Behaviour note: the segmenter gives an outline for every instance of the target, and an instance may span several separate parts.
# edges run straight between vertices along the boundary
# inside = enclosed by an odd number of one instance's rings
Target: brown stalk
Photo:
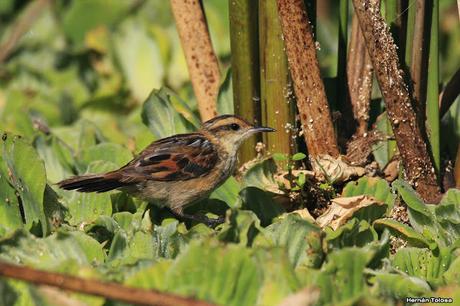
[[[353,18],[347,66],[347,76],[351,103],[353,111],[353,115],[358,124],[358,127],[355,135],[359,137],[364,135],[367,131],[369,117],[370,103],[372,90],[373,76],[373,69],[370,58],[366,48],[365,42],[356,14]]]
[[[175,306],[211,306],[216,304],[214,304],[203,301],[160,292],[159,291],[128,287],[115,283],[111,283],[65,275],[60,273],[48,272],[2,262],[0,262],[0,276],[6,277],[29,282],[39,285],[46,285],[85,294],[94,295],[110,299],[138,305]]]
[[[278,10],[285,42],[288,61],[294,85],[294,89],[297,99],[297,104],[299,111],[302,128],[310,157],[315,158],[327,154],[337,158],[339,152],[330,112],[316,54],[316,48],[309,19],[305,10],[304,2],[301,0],[277,0]]]
[[[182,47],[184,51],[191,80],[197,101],[201,119],[205,121],[214,117],[218,114],[216,104],[220,80],[220,72],[217,58],[213,49],[205,17],[202,6],[199,0],[171,0],[171,5]]]
[[[413,39],[411,61],[411,78],[413,82],[414,92],[414,97],[418,103],[418,106],[424,105],[425,98],[426,92],[426,78],[423,74],[426,68],[426,63],[428,54],[424,48],[424,35],[425,13],[425,0],[416,0],[414,28],[413,35]],[[422,110],[423,108],[419,108]]]
[[[426,144],[424,140],[422,129],[416,116],[407,84],[404,81],[403,72],[399,67],[398,57],[395,44],[386,24],[380,14],[379,6],[369,0],[353,0],[355,11],[365,38],[367,47],[387,109],[387,113],[395,135],[407,178],[415,187],[417,191],[426,202],[435,203],[439,202],[440,189],[438,185],[434,167]]]
[[[49,4],[51,0],[38,0],[32,2],[26,7],[23,15],[19,17],[15,24],[13,25],[12,30],[5,42],[0,46],[0,63],[3,63],[15,49],[18,43],[21,38],[28,30],[34,23],[40,15]]]

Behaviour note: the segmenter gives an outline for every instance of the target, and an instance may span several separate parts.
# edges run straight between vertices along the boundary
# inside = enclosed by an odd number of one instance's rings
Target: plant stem
[[[352,26],[349,51],[347,66],[347,74],[349,94],[354,117],[358,124],[358,126],[355,135],[360,136],[364,135],[368,128],[369,113],[373,79],[373,70],[369,54],[368,53],[363,35],[356,15],[353,16]]]
[[[65,274],[37,270],[32,268],[14,265],[0,261],[0,275],[6,277],[12,278],[29,282],[40,285],[46,285],[81,293],[99,296],[109,299],[117,300],[132,304],[143,305],[170,306],[176,305],[193,306],[212,306],[213,304],[203,301],[165,293],[150,289],[149,290],[124,286],[116,283],[111,283],[65,275]]]
[[[294,85],[302,128],[310,157],[315,158],[325,154],[335,157],[339,155],[337,143],[323,82],[320,75],[320,71],[316,53],[316,45],[314,40],[310,23],[302,0],[277,0],[278,8],[281,24],[286,46],[288,61]]]
[[[257,1],[249,0],[231,0],[229,3],[230,25],[230,37],[231,41],[233,89],[235,108],[236,113],[251,121],[260,122],[260,83],[258,33],[258,5]],[[240,150],[240,161],[245,162],[256,157],[255,144],[260,138],[252,137],[243,144]]]
[[[347,65],[348,25],[348,0],[340,0],[339,7],[338,51],[337,68],[337,79],[336,77],[338,93],[336,104],[344,117],[345,126],[344,133],[345,136],[350,136],[351,129],[354,129],[352,116],[353,116],[349,101],[349,96],[347,82]]]
[[[217,107],[216,105],[220,81],[220,72],[217,58],[213,49],[203,9],[199,0],[181,1],[183,0],[171,0],[171,7],[174,16],[182,47],[184,51],[189,72],[195,95],[196,96],[199,110],[202,121],[209,120],[217,115]]]
[[[295,126],[295,100],[293,99],[292,86],[289,75],[289,72],[280,22],[279,21],[276,0],[259,0],[259,29],[260,61],[262,124],[276,129],[278,133],[264,133],[263,138],[269,152],[274,152],[288,154],[292,154],[295,150],[295,140],[292,136],[292,131]]]
[[[434,167],[430,157],[428,149],[423,137],[422,129],[418,120],[412,104],[412,100],[399,65],[395,44],[380,14],[378,5],[368,0],[352,0],[359,20],[382,94],[384,98],[389,119],[392,126],[407,177],[410,183],[414,185],[417,191],[426,202],[437,203],[440,197],[440,188],[438,184]]]
[[[439,128],[440,124],[439,115],[439,56],[439,49],[438,45],[439,41],[438,37],[439,27],[439,0],[432,0],[432,4],[431,11],[431,19],[430,42],[428,62],[427,96],[426,110],[427,122],[427,130],[433,156],[434,164],[436,170],[439,174],[440,162],[440,141]]]

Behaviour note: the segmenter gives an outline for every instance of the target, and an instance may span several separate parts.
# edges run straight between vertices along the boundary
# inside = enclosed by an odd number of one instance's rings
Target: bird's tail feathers
[[[80,192],[97,192],[99,193],[108,191],[119,188],[127,184],[121,182],[119,176],[112,172],[104,174],[99,174],[89,175],[75,176],[61,181],[57,184],[60,188],[68,190],[76,190]]]

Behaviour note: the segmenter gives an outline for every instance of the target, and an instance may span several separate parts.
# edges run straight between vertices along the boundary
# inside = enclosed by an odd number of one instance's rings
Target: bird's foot
[[[200,214],[187,214],[182,212],[178,212],[173,210],[171,211],[178,217],[182,219],[186,218],[187,219],[202,223],[206,225],[211,228],[214,228],[220,224],[224,223],[225,221],[225,216],[220,216],[217,218],[210,218],[204,215]]]

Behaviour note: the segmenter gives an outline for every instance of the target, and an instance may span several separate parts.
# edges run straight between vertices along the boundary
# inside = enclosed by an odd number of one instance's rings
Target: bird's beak
[[[256,126],[251,129],[251,131],[255,133],[260,132],[275,132],[276,130],[270,127]]]

